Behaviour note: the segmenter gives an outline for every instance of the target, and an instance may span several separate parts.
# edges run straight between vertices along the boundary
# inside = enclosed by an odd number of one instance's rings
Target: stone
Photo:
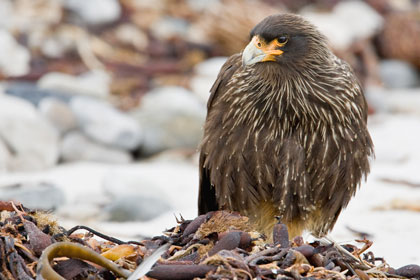
[[[33,209],[40,210],[53,210],[58,208],[65,203],[66,199],[63,191],[59,188],[53,184],[48,182],[27,182],[10,185],[0,186],[0,200],[6,201],[11,200],[23,203],[22,204],[26,207]]]
[[[52,72],[48,73],[41,77],[38,81],[38,86],[42,89],[46,89],[74,95],[82,95],[91,96],[99,98],[108,98],[110,91],[110,86],[111,78],[109,74],[102,70],[91,70],[93,71],[86,72],[78,76],[73,76],[68,74],[57,72]]]
[[[188,0],[185,2],[187,2],[190,8],[199,13],[202,12],[206,11],[211,10],[215,7],[213,6],[220,4],[220,0]]]
[[[118,222],[137,221],[149,221],[170,210],[171,208],[168,203],[157,196],[146,196],[138,194],[132,195],[126,195],[120,196],[112,200],[110,204],[105,207],[104,210],[106,212],[107,220],[112,221]]]
[[[17,43],[14,37],[8,32],[6,30],[0,29],[0,53],[3,55],[0,55],[0,71],[3,75],[8,76],[20,76],[24,75],[28,73],[30,68],[30,54],[28,50],[23,46]]]
[[[110,204],[105,207],[106,215],[108,220],[121,222],[126,221],[147,221],[155,218],[173,208],[169,201],[169,196],[164,193],[164,186],[160,185],[158,181],[154,180],[151,176],[144,176],[140,169],[136,172],[131,172],[132,168],[120,171],[112,171],[104,177],[103,187],[106,194],[113,198]]]
[[[420,88],[402,88],[396,89],[377,87],[367,87],[365,91],[367,99],[369,103],[376,111],[380,112],[406,114],[420,115]]]
[[[144,96],[139,107],[131,112],[131,115],[138,121],[144,132],[144,139],[141,148],[141,152],[145,155],[151,155],[166,149],[177,148],[191,148],[196,149],[202,136],[202,126],[205,120],[206,110],[205,104],[198,99],[193,93],[182,87],[161,87],[153,90]]]
[[[0,1],[0,28],[5,29],[9,29],[13,23],[12,24],[13,20],[14,8],[12,4],[11,0],[2,0],[4,1]]]
[[[7,171],[10,159],[11,159],[11,154],[8,148],[4,142],[0,139],[0,174],[4,173]]]
[[[190,82],[190,86],[193,92],[198,96],[199,96],[202,101],[206,103],[210,95],[210,90],[215,81],[220,70],[223,65],[227,59],[226,57],[214,57],[197,64],[194,68],[194,76]]]
[[[182,19],[165,16],[160,18],[159,20],[152,25],[150,27],[152,34],[157,38],[161,40],[168,40],[177,37],[185,38],[187,34],[189,25],[187,21]]]
[[[39,106],[39,110],[44,117],[52,123],[55,128],[62,134],[76,128],[77,126],[77,121],[75,116],[67,104],[63,102],[56,98],[49,97],[41,100]]]
[[[198,176],[197,164],[181,160],[173,160],[159,161],[150,160],[124,166],[111,168],[104,176],[102,182],[103,192],[109,197],[114,199],[120,196],[135,196],[152,197],[157,198],[163,201],[174,209],[182,210],[182,209],[194,207],[198,192],[197,184]]]
[[[104,24],[113,22],[120,18],[121,12],[121,6],[117,0],[88,0],[90,1],[82,0],[64,0],[63,5],[68,9],[72,11],[78,15],[83,21],[89,24]]]
[[[129,150],[133,150],[139,147],[142,141],[143,136],[141,128],[135,120],[130,116],[115,108],[110,104],[104,101],[94,99],[85,97],[74,97],[70,103],[70,107],[76,117],[78,124],[86,135],[98,142],[113,147]]]
[[[12,157],[10,160],[8,170],[13,171],[38,170],[53,166],[57,162],[58,156],[58,146],[59,134],[48,121],[44,119],[31,103],[19,98],[7,95],[0,95],[0,136],[12,153]]]
[[[49,97],[52,97],[66,103],[68,103],[71,97],[70,95],[54,90],[43,89],[38,87],[36,83],[30,82],[17,81],[15,82],[8,82],[5,88],[5,93],[14,96],[24,99],[29,102],[36,106],[38,106],[42,99]]]
[[[83,161],[91,161],[111,163],[127,163],[131,161],[131,155],[127,152],[123,150],[110,147],[104,146],[91,140],[87,137],[81,133],[77,131],[73,131],[65,135],[63,139],[61,144],[61,148],[60,152],[61,158],[64,162]]]
[[[326,35],[332,46],[336,49],[344,50],[348,48],[354,41],[372,37],[380,31],[383,25],[384,20],[380,14],[373,9],[373,8],[363,1],[342,1],[336,4],[331,12],[325,13],[305,8],[299,12],[303,16],[318,27],[321,32]]]
[[[407,88],[414,87],[419,85],[420,78],[416,68],[408,62],[397,60],[389,59],[391,60],[382,60],[379,65],[379,73],[382,81],[386,87],[391,88]]]

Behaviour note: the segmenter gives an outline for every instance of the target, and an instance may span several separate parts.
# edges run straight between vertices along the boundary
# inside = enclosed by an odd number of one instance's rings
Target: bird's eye
[[[278,36],[277,40],[279,43],[283,45],[287,43],[288,41],[288,36],[284,35],[283,35],[279,37]]]

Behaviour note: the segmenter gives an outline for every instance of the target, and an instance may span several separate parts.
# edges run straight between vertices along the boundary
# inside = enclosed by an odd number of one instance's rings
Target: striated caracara
[[[219,209],[236,211],[249,217],[259,231],[270,234],[278,216],[287,226],[291,237],[301,234],[303,230],[308,230],[317,236],[323,236],[332,229],[342,209],[346,206],[360,184],[361,180],[369,171],[369,158],[373,153],[373,146],[367,127],[367,106],[362,89],[349,65],[335,56],[328,47],[326,39],[313,25],[301,17],[293,14],[280,14],[267,17],[253,28],[250,34],[250,42],[243,51],[230,57],[223,66],[211,90],[200,155],[200,180],[198,204],[200,214]]]

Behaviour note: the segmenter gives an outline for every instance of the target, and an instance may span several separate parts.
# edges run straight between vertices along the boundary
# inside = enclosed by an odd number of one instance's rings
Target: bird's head
[[[254,27],[250,34],[250,42],[243,51],[242,56],[242,61],[244,66],[252,65],[256,63],[269,62],[273,62],[289,66],[298,65],[306,66],[317,62],[322,63],[322,60],[326,58],[329,52],[325,38],[315,27],[315,26],[304,19],[300,16],[292,14],[276,14],[268,17],[263,20]]]

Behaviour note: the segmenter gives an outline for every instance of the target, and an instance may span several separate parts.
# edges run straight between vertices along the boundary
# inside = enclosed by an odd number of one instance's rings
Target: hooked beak
[[[255,63],[269,61],[276,61],[276,56],[283,54],[282,50],[278,49],[278,45],[275,40],[274,40],[268,44],[263,41],[265,40],[260,39],[258,35],[257,35],[252,38],[251,42],[245,47],[242,56],[242,60],[243,66],[251,65]]]

